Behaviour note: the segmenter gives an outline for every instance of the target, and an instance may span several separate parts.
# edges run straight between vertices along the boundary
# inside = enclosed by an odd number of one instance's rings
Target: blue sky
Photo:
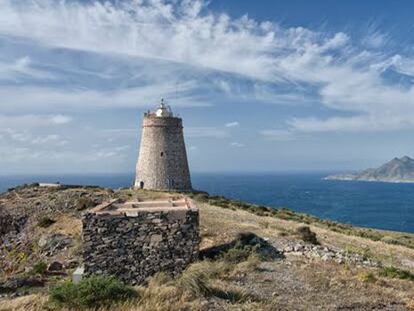
[[[414,59],[411,12],[414,8],[413,1],[298,1],[242,1],[238,0],[184,1],[140,0],[110,1],[2,0],[0,6],[0,174],[96,173],[132,172],[137,158],[141,119],[143,112],[156,106],[161,98],[165,98],[175,112],[183,116],[190,166],[193,171],[273,171],[352,170],[378,165],[396,156],[413,155],[412,133],[414,128]]]

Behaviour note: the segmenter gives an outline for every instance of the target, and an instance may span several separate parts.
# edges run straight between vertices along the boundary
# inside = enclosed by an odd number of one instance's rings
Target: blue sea
[[[272,207],[285,207],[322,218],[360,226],[399,231],[414,232],[414,184],[371,183],[365,182],[337,181],[327,181],[322,179],[326,174],[315,173],[309,174],[292,173],[246,174],[197,173],[192,175],[193,185],[195,189],[206,191],[213,195],[221,195],[231,198]],[[0,192],[6,191],[10,187],[24,183],[37,182],[59,182],[67,184],[74,184],[97,185],[110,188],[129,187],[133,180],[133,175],[66,175],[62,176],[24,176],[0,177]]]

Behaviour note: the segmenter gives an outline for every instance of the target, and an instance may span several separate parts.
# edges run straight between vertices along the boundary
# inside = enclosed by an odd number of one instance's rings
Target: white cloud
[[[119,152],[123,152],[131,148],[132,147],[128,145],[124,145],[122,146],[117,146],[113,148],[115,151]]]
[[[19,168],[24,168],[23,172],[32,172],[41,167],[47,171],[51,171],[55,168],[60,172],[64,169],[72,166],[88,170],[93,163],[95,171],[97,168],[96,164],[109,158],[112,164],[118,163],[120,166],[128,155],[131,145],[114,145],[110,144],[103,146],[99,146],[91,147],[86,145],[82,148],[74,148],[74,144],[60,134],[37,134],[32,131],[24,130],[4,129],[0,129],[0,157],[6,169],[12,165],[18,172]],[[22,167],[22,162],[25,163]]]
[[[73,108],[101,108],[146,107],[154,105],[154,100],[158,100],[160,94],[163,94],[172,101],[178,96],[177,101],[173,103],[175,107],[187,107],[208,106],[209,104],[199,100],[190,96],[186,97],[185,92],[195,86],[193,85],[177,85],[166,83],[160,85],[154,85],[137,87],[110,91],[88,90],[77,89],[73,90],[65,90],[48,87],[32,87],[28,86],[18,87],[4,86],[0,88],[0,98],[2,98],[2,105],[0,109],[14,111],[18,108],[26,110],[35,107],[39,110],[49,110],[58,108],[62,109]]]
[[[327,119],[305,118],[288,120],[288,124],[291,126],[291,130],[306,132],[332,132],[336,131],[359,132],[363,131],[372,132],[377,132],[394,130],[409,129],[414,127],[414,120],[411,115],[404,116],[400,115],[393,115],[385,113],[382,115],[367,115],[352,117],[332,117]]]
[[[10,115],[0,114],[0,129],[10,128],[17,129],[29,129],[37,127],[42,127],[63,125],[68,123],[73,120],[71,116],[67,115],[60,114],[52,115],[33,114],[17,115]]]
[[[17,81],[21,78],[27,78],[43,80],[50,80],[55,79],[54,75],[48,72],[41,70],[36,69],[31,66],[32,64],[30,57],[26,56],[24,57],[15,59],[12,61],[4,61],[0,60],[0,80],[13,81]]]
[[[257,78],[272,79],[273,74],[268,68],[273,64],[272,56],[266,56],[267,51],[275,47],[276,27],[261,25],[245,17],[233,21],[227,15],[200,14],[205,4],[201,1],[179,1],[174,5],[161,1],[126,1],[113,5],[108,2],[103,3],[97,2],[86,4],[79,2],[59,2],[48,0],[31,1],[25,0],[17,2],[10,0],[4,0],[2,6],[2,14],[0,18],[0,33],[4,35],[28,38],[50,46],[83,50],[101,53],[124,54],[134,56],[161,59],[235,73]],[[241,56],[244,62],[239,62]]]
[[[66,124],[72,121],[72,118],[68,116],[62,115],[54,115],[56,116],[52,116],[51,121],[55,124]]]
[[[0,139],[4,142],[13,144],[8,147],[12,147],[17,144],[22,144],[26,147],[30,145],[35,145],[48,144],[51,146],[61,145],[60,141],[63,141],[62,137],[57,134],[48,134],[42,135],[38,134],[34,134],[30,131],[26,130],[17,130],[9,128],[1,129],[0,127],[0,132],[1,136]]]
[[[58,141],[62,138],[59,135],[55,134],[51,134],[41,137],[36,137],[30,142],[33,144],[47,144]]]
[[[8,116],[0,115],[0,152],[1,164],[4,165],[3,169],[9,168],[8,163],[20,164],[24,163],[21,167],[32,169],[27,167],[31,163],[36,166],[37,161],[45,161],[45,164],[49,163],[51,166],[58,154],[68,153],[69,140],[60,134],[47,132],[54,130],[61,130],[61,125],[70,122],[71,118],[60,115],[34,115]]]
[[[92,89],[59,89],[50,87],[30,86],[19,87],[13,86],[1,87],[2,111],[36,106],[39,110],[54,107],[136,107],[152,102],[161,95],[180,99],[177,104],[191,106],[201,101],[196,95],[203,88],[206,77],[212,72],[220,76],[217,82],[208,81],[229,97],[244,100],[291,103],[309,101],[318,101],[331,110],[332,117],[322,119],[314,117],[297,118],[289,121],[292,130],[305,131],[337,130],[350,131],[356,127],[359,131],[390,130],[405,128],[414,128],[414,88],[411,82],[403,86],[385,77],[384,73],[389,70],[414,78],[414,59],[411,55],[405,56],[386,53],[385,45],[389,39],[384,35],[374,31],[360,42],[355,42],[351,36],[342,32],[331,34],[309,30],[302,27],[284,28],[275,23],[256,21],[245,16],[235,19],[225,14],[216,14],[205,9],[207,1],[120,1],[115,3],[39,0],[3,0],[1,5],[0,34],[5,37],[22,38],[51,49],[55,47],[96,53],[121,59],[126,56],[149,61],[175,64],[174,72],[180,72],[177,80],[182,82],[177,89],[176,80],[130,86],[108,91]],[[4,72],[22,72],[26,74],[33,69],[32,59],[28,56],[14,61]],[[190,71],[189,66],[207,74],[189,78],[182,73]],[[165,69],[164,76],[171,77],[171,69]],[[337,115],[338,111],[347,113],[347,117]],[[267,133],[263,136],[276,136],[280,135]]]
[[[288,130],[272,129],[267,129],[269,130],[264,130],[260,131],[260,133],[265,139],[277,141],[291,141],[295,139],[296,139],[295,134]]]
[[[225,124],[226,127],[238,127],[240,125],[239,122],[235,121],[234,122],[230,122]]]
[[[232,147],[236,147],[238,148],[245,147],[245,144],[237,142],[231,142],[230,145]]]
[[[21,58],[17,60],[14,66],[14,68],[18,71],[22,71],[22,72],[26,71],[29,66],[31,61],[29,57],[27,56],[22,58]]]

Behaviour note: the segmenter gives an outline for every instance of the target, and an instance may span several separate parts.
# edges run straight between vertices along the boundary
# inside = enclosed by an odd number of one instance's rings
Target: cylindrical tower
[[[192,189],[186,151],[183,133],[182,119],[173,116],[170,108],[161,102],[160,107],[154,112],[149,112],[144,114],[139,155],[136,169],[135,188],[154,190],[161,190],[165,191],[172,190],[187,191]]]

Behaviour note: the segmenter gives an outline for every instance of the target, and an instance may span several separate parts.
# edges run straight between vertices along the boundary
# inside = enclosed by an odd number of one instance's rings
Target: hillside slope
[[[414,159],[407,156],[405,156],[401,158],[395,158],[388,162],[377,168],[373,168],[365,170],[364,171],[352,174],[342,174],[329,176],[324,179],[331,180],[344,180],[367,181],[396,182],[401,183],[414,183]]]
[[[354,228],[320,220],[286,210],[272,210],[223,198],[194,195],[200,210],[201,233],[202,237],[200,262],[193,264],[193,269],[202,269],[209,278],[208,283],[213,290],[205,295],[182,292],[176,283],[153,279],[148,286],[137,289],[141,294],[140,299],[115,307],[121,310],[412,310],[414,306],[414,282],[409,277],[414,270],[414,235],[376,230]],[[70,277],[70,273],[81,260],[80,256],[82,247],[80,237],[81,231],[80,212],[104,200],[116,197],[122,198],[172,196],[172,194],[126,190],[115,191],[98,188],[81,188],[55,189],[32,186],[17,189],[0,196],[0,212],[10,230],[1,232],[0,262],[1,266],[0,296],[0,310],[43,310],[50,307],[47,296],[48,287]],[[266,256],[259,257],[250,255],[246,257],[232,247],[241,241],[241,235],[261,245]],[[64,263],[61,270],[36,274],[30,273],[39,261]],[[308,243],[308,236],[303,228],[305,224],[314,232],[320,245]],[[408,277],[400,279],[386,272],[390,265],[398,271],[406,271]],[[21,282],[22,287],[12,286],[19,278],[30,282]],[[48,225],[44,224],[46,215],[51,220]]]

